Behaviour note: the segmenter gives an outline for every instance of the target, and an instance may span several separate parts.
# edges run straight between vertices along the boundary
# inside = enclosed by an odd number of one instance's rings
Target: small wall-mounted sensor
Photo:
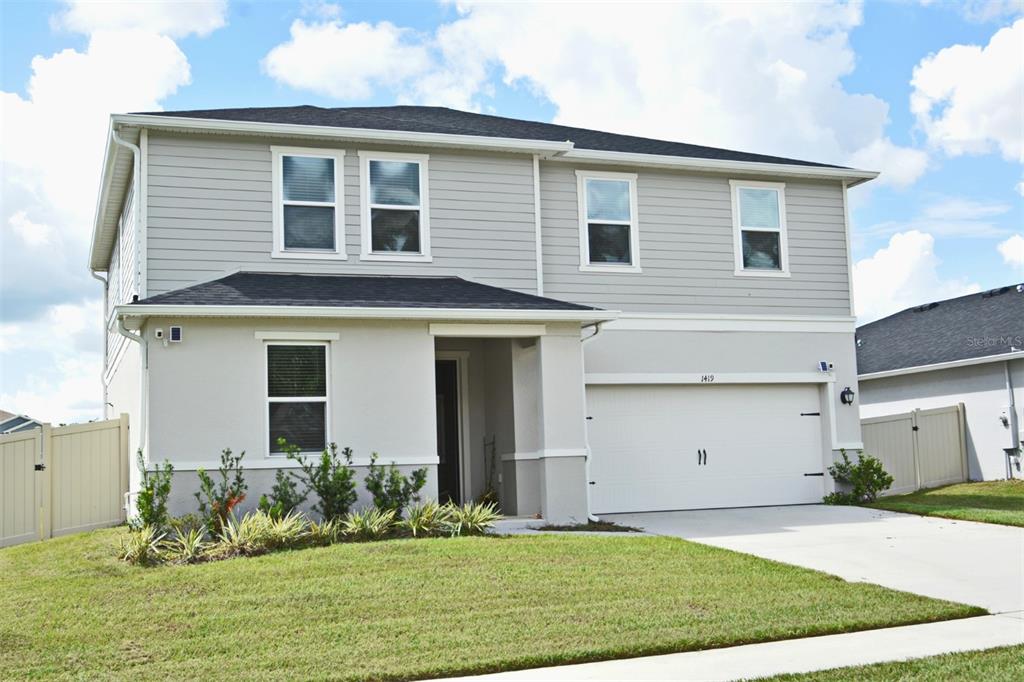
[[[154,338],[158,340],[160,340],[164,338],[164,330],[161,328],[156,328],[154,331]]]
[[[833,363],[825,361],[818,361],[818,367],[819,371],[824,373],[831,372],[834,368]]]
[[[182,342],[182,326],[172,326],[169,328],[170,338],[170,342]]]

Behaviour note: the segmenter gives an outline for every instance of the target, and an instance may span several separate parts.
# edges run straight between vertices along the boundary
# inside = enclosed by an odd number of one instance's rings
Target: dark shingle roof
[[[911,308],[857,328],[857,351],[858,373],[865,374],[1001,354],[1024,349],[1024,294],[1014,285]]]
[[[317,306],[367,308],[441,308],[495,310],[567,311],[591,311],[599,309],[468,281],[457,277],[370,276],[257,273],[236,273],[217,280],[159,294],[137,302],[133,305]]]
[[[149,115],[267,123],[274,123],[414,132],[509,138],[558,142],[572,141],[578,149],[648,154],[718,160],[796,165],[830,168],[843,167],[806,161],[598,131],[539,122],[466,112],[442,107],[410,106],[327,108],[304,106],[144,112]]]

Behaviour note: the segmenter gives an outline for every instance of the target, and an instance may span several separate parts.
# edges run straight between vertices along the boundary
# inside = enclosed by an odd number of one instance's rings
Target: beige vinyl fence
[[[121,415],[121,419],[59,427],[46,424],[30,431],[0,436],[0,547],[119,524],[125,520],[123,500],[128,488],[128,415]]]
[[[861,421],[865,452],[878,458],[895,480],[892,486],[885,494],[890,495],[912,492],[918,489],[965,481],[968,475],[966,449],[964,405],[959,405],[865,419]]]

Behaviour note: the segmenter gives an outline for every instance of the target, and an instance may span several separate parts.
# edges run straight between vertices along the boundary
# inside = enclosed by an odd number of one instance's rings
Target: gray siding
[[[156,294],[214,278],[237,269],[296,272],[388,274],[455,274],[494,285],[533,293],[536,284],[532,160],[526,155],[428,150],[432,263],[360,262],[358,147],[345,145],[346,261],[272,259],[271,144],[297,145],[288,141],[206,136],[173,136],[151,133],[148,150],[148,295]],[[849,315],[849,288],[842,191],[839,181],[785,180],[791,278],[735,277],[729,176],[640,169],[638,183],[641,273],[580,272],[575,165],[555,160],[541,163],[541,184],[545,296],[630,312],[656,312],[824,315]]]
[[[735,277],[731,197],[728,177],[655,170],[640,170],[637,183],[641,273],[616,273],[580,272],[576,165],[559,162],[541,164],[541,193],[545,295],[630,312],[734,313],[739,314],[822,314],[849,315],[849,291],[842,190],[841,183],[785,179],[785,190],[791,278]],[[614,170],[637,172],[633,167]]]
[[[436,275],[456,274],[485,283],[528,292],[536,291],[532,161],[528,156],[475,154],[428,150],[432,263],[398,263],[360,262],[359,169],[358,148],[345,146],[345,225],[347,261],[272,259],[271,144],[298,146],[295,142],[208,137],[175,137],[150,134],[148,150],[148,296],[218,277],[236,269],[291,272]]]

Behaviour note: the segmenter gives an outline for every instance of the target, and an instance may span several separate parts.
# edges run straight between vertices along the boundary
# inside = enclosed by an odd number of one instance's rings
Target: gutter
[[[188,305],[128,304],[115,307],[117,319],[160,317],[222,318],[297,318],[352,319],[439,320],[510,321],[540,321],[603,322],[615,319],[619,316],[619,311],[595,310],[527,310],[437,308],[369,307],[257,305]]]
[[[1009,361],[1024,358],[1024,351],[1014,351],[1008,353],[930,364],[862,374],[858,375],[858,381],[865,381],[909,374],[990,363]]]

